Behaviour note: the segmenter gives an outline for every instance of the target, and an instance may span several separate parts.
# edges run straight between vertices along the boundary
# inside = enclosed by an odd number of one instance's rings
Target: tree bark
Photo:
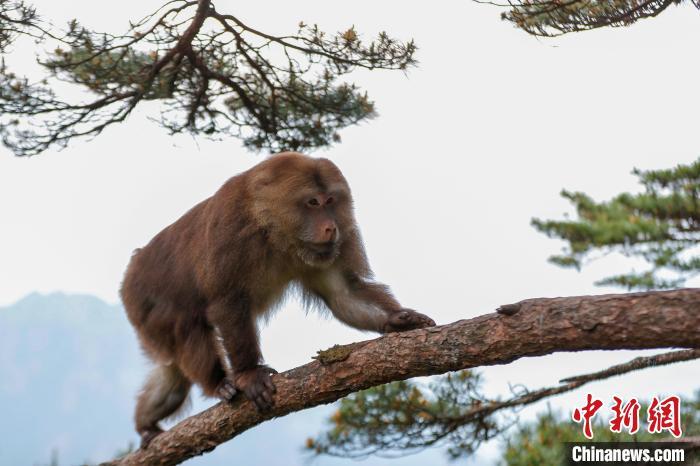
[[[554,352],[608,349],[644,349],[674,347],[700,348],[700,289],[684,289],[671,291],[572,297],[530,299],[499,308],[499,312],[432,328],[385,335],[376,339],[333,348],[320,352],[315,361],[277,375],[273,379],[277,387],[276,404],[270,412],[259,414],[252,403],[238,395],[232,404],[220,403],[183,421],[154,439],[147,449],[136,451],[104,465],[173,465],[214,449],[218,445],[267,420],[318,405],[332,402],[353,392],[393,381],[474,367],[509,363],[521,357],[546,355]]]

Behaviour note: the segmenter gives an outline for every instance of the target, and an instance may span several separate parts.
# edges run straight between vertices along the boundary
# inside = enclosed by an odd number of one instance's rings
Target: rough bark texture
[[[211,450],[248,429],[269,419],[314,406],[331,402],[358,390],[393,381],[480,366],[504,364],[525,356],[538,356],[560,351],[575,351],[599,349],[640,349],[673,347],[700,348],[700,289],[684,289],[671,291],[577,297],[530,299],[500,309],[506,313],[495,313],[432,328],[386,335],[374,340],[356,343],[320,352],[316,361],[274,376],[277,387],[276,405],[269,413],[259,414],[253,404],[239,397],[231,404],[220,403],[201,413],[184,420],[154,440],[146,450],[139,450],[106,465],[173,465]]]

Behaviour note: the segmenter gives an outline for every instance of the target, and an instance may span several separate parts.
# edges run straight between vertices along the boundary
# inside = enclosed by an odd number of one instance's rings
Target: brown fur
[[[283,153],[274,156],[226,182],[213,196],[200,203],[153,238],[148,245],[134,253],[120,292],[129,317],[147,354],[158,365],[145,387],[137,405],[136,422],[144,444],[160,432],[158,421],[174,413],[185,399],[191,383],[199,384],[206,395],[229,399],[240,389],[262,409],[270,408],[274,391],[269,369],[262,365],[256,321],[273,307],[291,284],[299,284],[307,301],[327,306],[341,321],[360,329],[380,332],[395,331],[434,325],[429,317],[401,307],[385,286],[371,281],[371,273],[353,215],[350,189],[339,169],[327,159],[314,159],[295,153]]]

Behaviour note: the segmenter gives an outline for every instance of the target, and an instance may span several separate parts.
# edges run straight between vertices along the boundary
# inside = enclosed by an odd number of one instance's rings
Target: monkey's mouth
[[[303,261],[309,265],[318,266],[328,265],[336,259],[340,251],[338,242],[330,241],[329,242],[321,243],[305,242],[304,247],[300,250],[300,254]]]

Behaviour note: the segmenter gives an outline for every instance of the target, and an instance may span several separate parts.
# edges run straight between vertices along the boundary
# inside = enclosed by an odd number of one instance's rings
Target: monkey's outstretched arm
[[[310,284],[311,291],[320,296],[336,317],[343,322],[357,329],[384,333],[422,328],[436,325],[433,320],[424,315],[409,309],[402,308],[386,286],[382,284],[366,280],[354,273],[348,271],[330,270],[314,283]]]

